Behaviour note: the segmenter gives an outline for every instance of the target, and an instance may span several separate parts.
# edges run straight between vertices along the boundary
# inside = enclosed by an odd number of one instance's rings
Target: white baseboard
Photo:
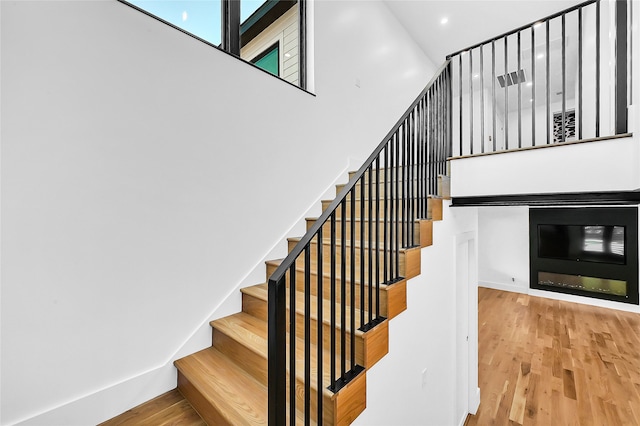
[[[291,236],[302,236],[306,230],[306,217],[318,214],[321,210],[320,200],[335,197],[335,184],[346,183],[348,179],[348,172],[360,166],[355,159],[350,158],[345,167],[325,189],[315,201],[279,239],[255,265],[252,270],[242,277],[237,284],[183,342],[178,342],[178,348],[166,363],[114,384],[53,407],[44,407],[40,412],[26,418],[21,419],[13,424],[39,426],[45,425],[84,426],[88,424],[98,424],[177,387],[177,371],[173,365],[174,361],[206,347],[211,344],[211,337],[210,321],[239,311],[241,306],[240,288],[265,281],[265,260],[286,256],[287,250],[286,237]]]
[[[470,414],[474,415],[476,414],[480,404],[480,395],[481,391],[479,387],[477,387],[476,390],[475,394],[474,394],[470,397],[469,406],[469,410]]]
[[[499,283],[487,281],[479,281],[478,286],[481,287],[504,291],[515,292],[525,294],[529,294],[529,287],[523,287],[518,285],[506,283]]]
[[[99,390],[89,395],[84,396],[60,406],[46,409],[41,413],[13,424],[37,426],[50,425],[81,426],[100,423],[172,389],[176,388],[177,380],[177,372],[171,363],[151,370],[107,388]]]

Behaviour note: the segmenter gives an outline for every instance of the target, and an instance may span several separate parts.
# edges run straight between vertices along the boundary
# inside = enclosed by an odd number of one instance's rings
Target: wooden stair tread
[[[266,425],[268,416],[268,396],[267,387],[261,384],[233,361],[214,348],[210,347],[178,360],[174,363],[179,370],[209,403],[217,408],[223,417],[231,424]]]
[[[175,389],[137,406],[115,417],[100,424],[99,426],[116,426],[151,425],[165,425],[206,426],[206,424],[180,392]]]

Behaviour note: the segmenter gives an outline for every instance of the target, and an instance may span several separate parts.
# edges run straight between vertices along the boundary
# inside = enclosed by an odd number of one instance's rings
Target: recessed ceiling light
[[[544,58],[545,55],[542,53],[541,53],[537,55],[537,59],[541,59]]]
[[[533,85],[533,82],[530,81],[529,83],[528,81],[526,85],[530,87],[531,86]]]
[[[188,17],[188,15],[187,11],[183,11],[182,14],[182,20],[183,22],[187,21]]]
[[[479,74],[474,74],[473,77],[475,79],[477,79],[479,76]]]
[[[291,56],[291,54],[289,53],[285,53],[285,55],[283,55],[287,58],[290,58]]]
[[[531,104],[533,102],[533,98],[530,98],[529,101]]]
[[[441,25],[444,25],[448,23],[448,18],[446,17],[442,17],[440,21]]]
[[[543,23],[539,21],[533,24],[534,29],[535,28],[539,28],[542,24]]]

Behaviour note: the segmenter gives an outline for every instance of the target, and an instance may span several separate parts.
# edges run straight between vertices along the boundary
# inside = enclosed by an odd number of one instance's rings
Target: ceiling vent
[[[512,85],[524,83],[526,80],[525,72],[524,69],[519,69],[521,70],[508,73],[504,75],[497,76],[498,81],[502,89],[506,86],[510,86]]]

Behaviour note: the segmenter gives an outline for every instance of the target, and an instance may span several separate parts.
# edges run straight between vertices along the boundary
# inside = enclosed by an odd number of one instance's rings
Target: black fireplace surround
[[[530,235],[530,288],[578,295],[634,304],[638,304],[638,207],[585,207],[583,208],[531,208],[529,213]]]

